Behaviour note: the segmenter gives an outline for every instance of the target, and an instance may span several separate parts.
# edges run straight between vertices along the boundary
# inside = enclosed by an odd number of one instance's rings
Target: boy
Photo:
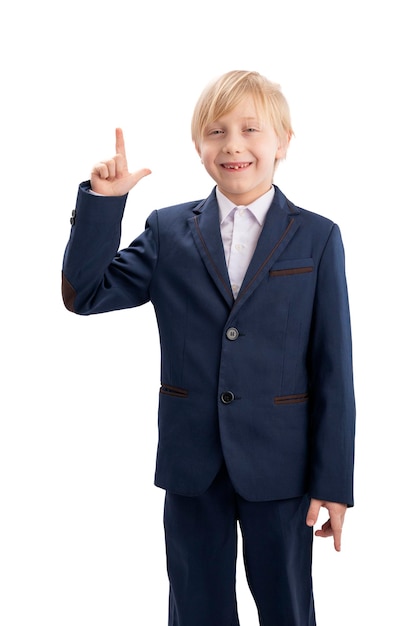
[[[161,381],[159,411],[159,432],[155,484],[166,490],[164,517],[168,573],[170,583],[169,626],[238,626],[235,581],[237,520],[241,528],[247,577],[262,626],[314,626],[315,620],[311,575],[312,530],[322,506],[329,510],[329,519],[315,535],[333,537],[335,549],[340,550],[343,520],[347,506],[353,506],[354,401],[349,312],[342,241],[338,227],[328,219],[294,206],[272,182],[276,166],[285,156],[292,134],[288,105],[279,87],[255,72],[233,71],[220,77],[204,91],[196,105],[192,122],[192,137],[199,156],[216,185],[209,198],[166,208],[150,214],[144,231],[127,249],[119,251],[120,225],[128,191],[151,170],[128,172],[122,130],[116,129],[116,157],[94,167],[90,182],[81,184],[63,267],[63,298],[68,310],[86,315],[153,302],[161,339]]]

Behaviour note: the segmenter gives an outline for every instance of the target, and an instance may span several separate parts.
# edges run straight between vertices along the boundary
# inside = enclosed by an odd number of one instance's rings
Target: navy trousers
[[[168,574],[170,583],[169,612],[169,626],[239,626],[235,585],[237,548],[237,522],[241,529],[244,562],[248,584],[257,607],[260,626],[316,626],[311,576],[313,531],[305,523],[309,500],[307,496],[282,501],[254,502],[246,501],[235,492],[224,466],[209,489],[199,497],[187,497],[166,492],[164,516]]]

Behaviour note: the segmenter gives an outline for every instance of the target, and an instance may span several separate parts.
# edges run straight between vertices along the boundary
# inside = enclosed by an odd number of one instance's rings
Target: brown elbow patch
[[[75,302],[76,292],[63,273],[62,274],[62,283],[61,287],[62,297],[65,307],[71,312],[75,312]]]

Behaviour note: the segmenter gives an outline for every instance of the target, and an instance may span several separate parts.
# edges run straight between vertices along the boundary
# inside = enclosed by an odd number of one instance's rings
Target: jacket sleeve
[[[155,223],[155,229],[151,228],[148,220],[144,231],[127,249],[119,251],[121,232],[121,224],[127,197],[109,197],[97,196],[89,193],[89,182],[80,184],[77,199],[76,208],[73,212],[71,234],[65,251],[62,272],[62,298],[67,309],[77,314],[86,315],[137,306],[149,301],[149,288],[157,258],[157,232],[156,211],[149,219]]]
[[[344,503],[353,507],[353,480],[355,417],[355,405],[353,381],[351,329],[347,287],[346,283],[344,251],[340,231],[334,224],[322,254],[318,270],[318,279],[315,299],[310,351],[311,388],[310,392],[312,413],[310,495],[317,499]]]

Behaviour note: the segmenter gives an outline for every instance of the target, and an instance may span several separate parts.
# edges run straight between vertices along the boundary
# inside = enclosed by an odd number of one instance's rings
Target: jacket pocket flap
[[[171,385],[163,384],[162,382],[160,389],[160,393],[163,394],[175,397],[182,398],[187,398],[188,396],[188,390],[177,387]]]
[[[308,400],[308,393],[303,393],[299,394],[295,394],[284,396],[278,396],[274,398],[274,405],[280,405],[295,404],[305,402]]]
[[[309,273],[313,272],[314,268],[314,262],[312,258],[305,258],[303,259],[298,259],[282,260],[278,262],[273,265],[269,272],[270,276],[275,276],[292,275],[305,273]]]

